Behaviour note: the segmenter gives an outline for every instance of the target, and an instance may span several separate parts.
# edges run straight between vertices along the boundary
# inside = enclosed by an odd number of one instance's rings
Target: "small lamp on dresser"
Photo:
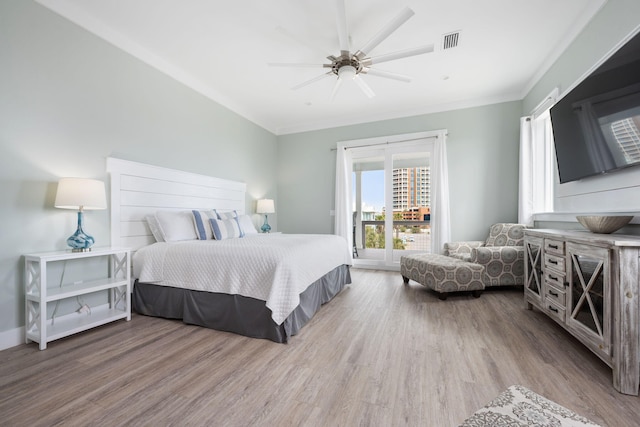
[[[59,181],[54,205],[56,208],[71,209],[77,209],[77,231],[67,239],[67,244],[71,247],[74,252],[88,251],[95,242],[94,238],[85,232],[83,228],[84,225],[83,210],[99,210],[106,209],[106,195],[104,182],[99,180],[79,178],[61,178]]]
[[[275,212],[274,203],[273,199],[261,199],[257,201],[257,205],[256,212],[259,214],[264,214],[265,218],[264,224],[262,225],[261,230],[264,233],[268,233],[271,231],[271,227],[268,223],[268,216],[267,214]]]

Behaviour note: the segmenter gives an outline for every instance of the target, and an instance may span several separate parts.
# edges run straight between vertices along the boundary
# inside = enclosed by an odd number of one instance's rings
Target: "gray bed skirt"
[[[300,303],[281,325],[276,325],[271,316],[272,312],[266,306],[264,301],[244,296],[183,289],[137,282],[133,286],[132,304],[135,311],[140,314],[171,319],[180,319],[187,323],[206,327],[217,330],[231,332],[250,337],[267,339],[281,343],[287,342],[288,338],[296,334],[313,316],[321,306],[329,301],[343,289],[345,285],[351,283],[350,270],[348,264],[337,267],[309,286],[300,296]]]

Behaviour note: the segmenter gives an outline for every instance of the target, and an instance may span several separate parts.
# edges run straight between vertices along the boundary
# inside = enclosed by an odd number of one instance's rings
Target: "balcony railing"
[[[430,250],[430,221],[402,220],[393,220],[394,232],[393,237],[401,240],[403,246],[405,250],[421,250],[426,251]],[[361,244],[358,248],[368,248],[366,239],[367,233],[366,234],[367,227],[374,228],[377,233],[384,235],[385,220],[363,220],[361,223]],[[417,232],[413,232],[417,228]]]

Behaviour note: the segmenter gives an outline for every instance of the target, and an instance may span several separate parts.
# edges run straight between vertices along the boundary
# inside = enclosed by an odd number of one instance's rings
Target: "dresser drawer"
[[[543,281],[549,283],[553,285],[559,289],[564,289],[565,283],[565,276],[564,272],[557,271],[550,269],[545,269],[543,276]]]
[[[565,255],[565,250],[564,241],[562,241],[546,238],[548,239],[544,239],[544,249],[545,253],[553,254],[558,255]]]
[[[561,256],[553,255],[545,252],[544,257],[544,264],[545,268],[554,269],[556,272],[564,274],[565,270],[565,257]]]
[[[551,284],[545,280],[543,284],[544,302],[552,302],[561,307],[566,307],[566,295],[564,289],[560,289],[557,287]]]
[[[544,303],[543,310],[551,317],[563,323],[565,322],[565,308],[546,298],[545,297]]]

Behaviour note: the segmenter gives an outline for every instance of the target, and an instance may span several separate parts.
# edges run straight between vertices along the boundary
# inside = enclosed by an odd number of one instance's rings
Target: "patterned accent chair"
[[[524,285],[524,259],[525,255],[524,244],[524,231],[526,227],[522,224],[504,223],[498,223],[491,226],[488,238],[484,241],[472,241],[444,243],[444,255],[456,258],[484,266],[483,279],[486,287],[492,286]]]

